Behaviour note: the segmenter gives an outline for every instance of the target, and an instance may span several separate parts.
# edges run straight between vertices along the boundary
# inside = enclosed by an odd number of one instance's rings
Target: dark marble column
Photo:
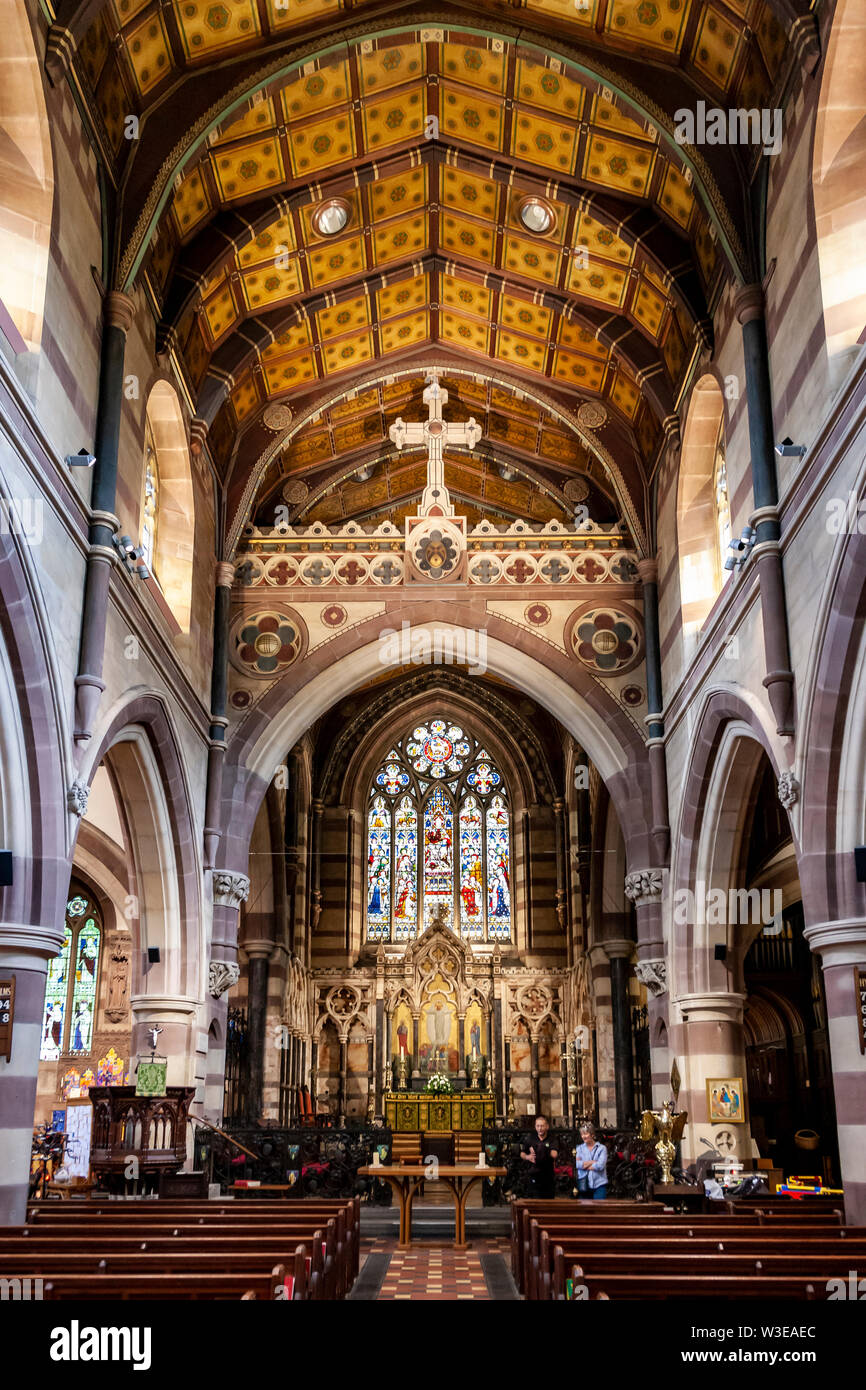
[[[103,329],[98,403],[95,432],[89,540],[77,675],[75,681],[75,714],[73,735],[76,745],[86,744],[92,736],[92,728],[105,685],[102,676],[111,567],[117,558],[112,539],[120,526],[115,513],[126,338],[134,315],[134,301],[122,293],[113,292],[106,295],[103,305]]]
[[[340,1041],[340,1068],[337,1104],[337,1121],[340,1126],[345,1125],[348,1069],[348,1039],[344,1036]]]
[[[755,509],[749,521],[757,532],[752,557],[758,568],[767,673],[763,681],[776,721],[778,734],[791,736],[794,731],[794,677],[791,667],[784,582],[780,544],[780,531],[771,386],[762,286],[753,284],[741,288],[735,297],[734,308],[742,328],[750,442],[752,486]]]
[[[226,726],[228,629],[231,591],[235,572],[234,565],[228,562],[218,562],[216,567],[209,745],[205,809],[204,846],[205,867],[212,868],[216,861],[216,854],[221,836],[221,800]]]
[[[465,1014],[458,1014],[458,1078],[465,1079],[467,1075],[465,1061],[466,1054],[465,1031]]]
[[[570,927],[570,918],[566,879],[565,839],[566,835],[566,802],[558,797],[554,802],[554,828],[556,875],[556,913],[558,925],[566,938],[567,968],[571,968],[573,964],[573,937]]]
[[[616,1110],[618,1127],[624,1127],[630,1122],[633,1105],[633,1078],[629,991],[630,959],[633,949],[633,942],[622,940],[602,943],[610,964],[611,1000],[613,1031]]]
[[[537,1115],[541,1109],[540,1092],[539,1050],[537,1038],[531,1038],[531,1088],[532,1100]]]
[[[273,941],[244,941],[244,949],[248,957],[247,978],[248,993],[247,1002],[247,1040],[246,1119],[254,1124],[261,1118],[262,1109],[268,980],[268,963],[273,950]]]
[[[376,1001],[375,1068],[375,1108],[377,1113],[381,1113],[383,1102],[383,1083],[385,1064],[387,1057],[385,1046],[385,1026],[384,999],[380,998]]]
[[[419,1058],[419,1015],[413,1012],[412,1051],[412,1077],[420,1077]]]
[[[668,865],[670,853],[670,834],[666,759],[664,735],[662,681],[658,605],[657,564],[654,559],[645,559],[637,562],[643,590],[648,715],[646,720],[648,732],[647,743],[650,773],[650,786],[653,822],[651,832],[658,863]]]
[[[492,1054],[495,1061],[494,1075],[495,1087],[496,1114],[504,1116],[506,1105],[505,1097],[506,1083],[506,1064],[503,1058],[502,1019],[502,1008],[501,1001],[498,997],[494,999],[491,1026],[492,1038],[491,1042]]]

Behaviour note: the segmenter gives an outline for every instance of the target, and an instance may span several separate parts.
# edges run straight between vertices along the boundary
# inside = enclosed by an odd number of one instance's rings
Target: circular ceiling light
[[[545,199],[535,195],[524,198],[520,203],[517,210],[518,217],[525,229],[534,235],[541,236],[553,231],[556,221],[556,216],[553,206]]]
[[[345,228],[349,220],[351,212],[350,204],[344,199],[335,197],[324,201],[315,211],[312,216],[313,227],[320,236],[335,236]]]

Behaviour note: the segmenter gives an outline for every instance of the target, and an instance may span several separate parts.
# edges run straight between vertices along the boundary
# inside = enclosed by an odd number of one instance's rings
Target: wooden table
[[[377,1178],[389,1183],[397,1197],[400,1205],[400,1247],[411,1243],[411,1224],[413,1203],[422,1183],[440,1180],[451,1190],[455,1208],[455,1248],[466,1248],[466,1203],[470,1190],[478,1181],[507,1175],[506,1167],[479,1167],[475,1165],[441,1165],[424,1167],[420,1165],[404,1166],[369,1165],[358,1169],[360,1174]]]

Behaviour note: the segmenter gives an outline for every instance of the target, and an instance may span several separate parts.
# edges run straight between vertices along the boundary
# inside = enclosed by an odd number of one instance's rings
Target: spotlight
[[[747,526],[743,530],[739,539],[731,540],[728,547],[730,552],[725,561],[724,567],[726,571],[740,570],[748,557],[755,542],[756,533],[751,527]]]
[[[344,199],[335,197],[325,201],[313,212],[311,220],[315,231],[321,236],[328,237],[336,235],[344,229],[349,221],[351,213],[351,205]]]
[[[77,454],[64,456],[67,467],[85,467],[89,468],[93,467],[96,461],[95,456],[91,454],[83,447]]]
[[[775,451],[781,457],[793,457],[802,458],[808,450],[805,445],[795,445],[789,436],[781,442],[775,445]]]
[[[524,228],[532,234],[538,236],[543,236],[553,230],[556,222],[556,214],[552,205],[545,199],[538,196],[528,196],[521,201],[517,209],[517,215]]]
[[[150,578],[150,572],[147,566],[143,563],[144,551],[142,546],[135,546],[131,538],[127,535],[120,536],[116,534],[111,538],[117,552],[128,571],[142,579]]]

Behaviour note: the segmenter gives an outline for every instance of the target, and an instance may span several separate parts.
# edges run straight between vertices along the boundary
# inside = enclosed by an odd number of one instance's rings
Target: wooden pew
[[[281,1265],[264,1274],[260,1271],[173,1273],[125,1273],[119,1276],[114,1274],[71,1273],[54,1276],[44,1282],[43,1293],[45,1300],[116,1301],[140,1300],[163,1301],[190,1300],[274,1300],[281,1297],[285,1287],[286,1269]]]
[[[729,1275],[722,1273],[707,1275],[622,1274],[603,1276],[599,1279],[587,1277],[580,1266],[574,1266],[571,1277],[575,1285],[585,1284],[590,1299],[668,1300],[673,1299],[713,1298],[719,1300],[813,1300],[821,1297],[821,1292],[807,1276],[747,1275]]]

